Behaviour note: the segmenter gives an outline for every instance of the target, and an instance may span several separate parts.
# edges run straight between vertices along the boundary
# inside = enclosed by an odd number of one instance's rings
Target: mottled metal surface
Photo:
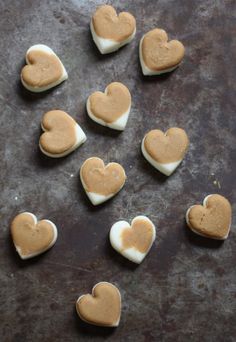
[[[219,192],[235,204],[235,93],[236,89],[235,40],[235,23],[236,5],[234,0],[160,0],[112,1],[118,10],[128,9],[137,18],[137,35],[135,40],[115,54],[101,56],[92,42],[89,30],[90,16],[101,1],[75,0],[8,1],[0,0],[0,133],[1,186],[0,273],[0,342],[77,341],[123,341],[140,342],[159,341],[234,342],[236,335],[235,272],[236,252],[235,220],[228,240],[220,243],[195,236],[187,230],[184,218],[186,210],[190,205],[201,202],[206,194]],[[172,126],[178,126],[187,130],[192,144],[183,163],[171,177],[167,178],[156,171],[145,161],[140,152],[140,143],[144,133],[153,128],[167,129]],[[179,69],[166,76],[146,78],[142,76],[138,58],[138,44],[142,34],[156,26],[166,29],[171,38],[179,38],[187,48],[185,61]],[[66,158],[55,160],[43,156],[38,149],[42,113],[55,108],[65,110],[78,120],[89,138],[84,145]],[[46,43],[60,56],[69,74],[69,79],[57,88],[42,94],[31,94],[20,85],[19,76],[26,50],[35,43]],[[9,234],[9,223],[17,213],[25,210],[33,212],[40,218],[48,218],[58,226],[59,236],[56,244],[48,253],[28,261],[21,261],[15,252]],[[133,105],[127,129],[120,134],[93,123],[86,115],[85,100],[92,91],[104,89],[110,81],[122,81],[129,87],[133,97]],[[138,214],[146,214],[157,225],[157,239],[149,255],[140,266],[135,266],[112,250],[108,240],[108,233],[112,224],[119,219],[130,220]],[[78,177],[79,169],[84,160],[93,155],[101,157],[106,161],[118,161],[126,168],[128,182],[118,196],[101,206],[93,207],[84,193]],[[94,284],[105,280],[116,284],[121,291],[123,301],[121,323],[117,329],[96,328],[81,322],[76,315],[74,303],[79,295],[90,291]]]

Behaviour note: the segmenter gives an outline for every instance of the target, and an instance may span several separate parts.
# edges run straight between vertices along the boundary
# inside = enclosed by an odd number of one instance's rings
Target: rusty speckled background
[[[148,342],[152,341],[177,342],[233,342],[236,338],[236,242],[235,219],[228,240],[222,243],[201,238],[188,231],[184,218],[186,210],[190,205],[201,202],[207,194],[217,192],[229,198],[236,213],[235,200],[236,125],[235,120],[236,73],[236,0],[161,0],[111,1],[117,9],[130,11],[137,18],[137,35],[133,42],[114,54],[101,56],[91,39],[89,23],[92,14],[100,1],[76,0],[34,0],[0,0],[0,182],[1,186],[0,271],[0,342],[103,341]],[[189,134],[191,146],[182,164],[171,177],[166,178],[149,165],[140,153],[140,143],[144,133],[153,128],[167,129],[172,126],[183,127]],[[170,37],[180,39],[186,47],[186,58],[178,70],[166,76],[146,78],[142,76],[138,58],[138,44],[142,34],[157,26],[166,29]],[[55,108],[65,110],[78,120],[88,137],[87,142],[68,157],[56,160],[43,156],[38,149],[42,113]],[[48,218],[58,226],[59,235],[56,246],[42,256],[23,262],[15,252],[9,234],[9,222],[19,211],[33,211],[40,218]],[[60,86],[42,94],[31,94],[21,86],[19,78],[26,50],[35,43],[46,43],[58,54],[68,71],[69,79]],[[92,122],[85,113],[85,100],[92,91],[104,89],[110,81],[122,81],[129,87],[133,97],[132,110],[126,130],[122,133],[115,132]],[[128,182],[118,196],[101,206],[94,208],[86,197],[79,180],[79,169],[84,159],[94,155],[101,157],[106,161],[118,161],[126,168]],[[130,220],[138,214],[146,214],[157,225],[157,238],[150,253],[140,266],[135,266],[112,250],[108,240],[108,233],[112,224],[119,219]],[[120,326],[116,329],[99,328],[82,323],[77,317],[74,304],[79,295],[89,292],[94,284],[105,280],[116,284],[121,291],[123,302]]]

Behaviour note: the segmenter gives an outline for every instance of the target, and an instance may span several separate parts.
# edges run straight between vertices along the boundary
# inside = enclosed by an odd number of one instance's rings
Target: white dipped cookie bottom
[[[111,228],[109,236],[110,242],[112,246],[116,251],[129,260],[135,263],[140,264],[149,252],[156,237],[156,230],[155,226],[149,218],[145,216],[141,215],[136,217],[132,220],[131,225],[126,221],[119,221],[114,224]],[[148,248],[143,252],[137,249],[136,246],[125,248],[123,244],[122,235],[127,229],[132,233],[133,228],[132,226],[139,221],[142,221],[147,223],[151,229],[152,236]],[[146,238],[140,233],[136,236],[135,240]]]
[[[90,23],[90,28],[93,39],[95,43],[101,54],[106,54],[111,53],[118,50],[119,49],[123,46],[131,42],[133,39],[136,33],[136,28],[135,30],[128,38],[120,42],[113,40],[100,37],[96,34],[92,21]]]
[[[99,194],[92,192],[90,192],[86,190],[86,186],[83,180],[83,178],[81,172],[80,173],[80,179],[87,196],[88,196],[89,199],[94,206],[101,204],[105,202],[111,198],[116,195],[117,192],[113,194],[105,195]],[[118,190],[119,192],[123,186]]]
[[[167,176],[169,176],[172,174],[182,161],[183,160],[175,161],[177,162],[165,163],[159,163],[151,157],[145,148],[145,136],[142,141],[141,148],[143,155],[150,164],[155,168],[162,173]]]
[[[123,131],[125,128],[129,117],[131,106],[129,106],[129,109],[119,118],[115,121],[110,123],[106,122],[103,120],[94,115],[92,111],[91,110],[90,101],[90,97],[89,97],[86,104],[87,112],[90,118],[97,123],[115,130]],[[105,90],[105,94],[107,94],[107,87]]]
[[[42,153],[44,153],[46,156],[54,158],[60,158],[65,156],[69,154],[75,150],[87,140],[87,138],[84,132],[77,122],[75,125],[76,137],[76,141],[74,145],[69,149],[62,153],[53,154],[46,151],[39,142],[39,147]],[[41,124],[41,127],[44,132],[48,132],[49,131],[44,128],[43,124]]]

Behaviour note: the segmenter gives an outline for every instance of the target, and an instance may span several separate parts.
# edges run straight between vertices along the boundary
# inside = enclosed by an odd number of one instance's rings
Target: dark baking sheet
[[[216,192],[224,195],[235,204],[235,93],[236,89],[235,40],[235,1],[185,0],[165,1],[112,1],[117,10],[128,10],[137,18],[137,35],[135,40],[115,54],[101,56],[92,41],[89,30],[90,17],[100,1],[54,1],[0,0],[0,121],[1,195],[0,266],[0,340],[20,342],[33,341],[129,341],[133,342],[152,341],[179,341],[234,342],[236,337],[235,288],[236,237],[234,223],[228,240],[223,243],[208,240],[194,235],[187,230],[184,218],[186,209],[192,204],[201,202],[205,195]],[[138,44],[142,34],[156,26],[166,29],[170,37],[181,39],[187,48],[185,61],[179,69],[166,76],[147,78],[142,76],[138,58]],[[147,163],[140,153],[140,142],[146,131],[157,127],[164,130],[172,126],[183,127],[189,134],[191,146],[182,164],[172,176],[167,178],[159,173]],[[77,119],[87,134],[88,140],[83,146],[67,157],[57,160],[47,158],[39,152],[40,121],[43,113],[54,108],[65,110]],[[58,242],[48,253],[28,261],[22,261],[14,251],[9,235],[9,223],[17,213],[24,210],[31,211],[39,217],[51,219],[59,228]],[[20,85],[19,76],[26,50],[35,43],[43,43],[52,47],[62,60],[69,74],[69,79],[59,87],[42,94],[31,94]],[[92,91],[104,89],[110,81],[122,81],[129,87],[133,97],[133,105],[127,129],[120,134],[93,123],[86,115],[85,100]],[[113,251],[107,238],[111,224],[120,219],[130,220],[138,214],[146,214],[157,225],[157,239],[150,253],[143,263],[137,267]],[[121,291],[123,300],[122,316],[119,328],[113,330],[93,327],[82,323],[77,317],[74,304],[79,295],[90,291],[94,284],[105,280],[116,284]],[[93,207],[84,194],[78,176],[80,166],[85,159],[94,155],[108,161],[118,161],[125,167],[128,177],[127,183],[118,196],[101,206]]]

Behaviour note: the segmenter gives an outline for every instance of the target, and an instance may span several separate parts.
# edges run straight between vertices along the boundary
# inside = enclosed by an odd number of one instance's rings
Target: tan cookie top
[[[41,135],[40,140],[40,144],[43,149],[47,152],[54,154],[59,154],[64,152],[68,150],[73,147],[76,143],[77,139],[76,132],[76,122],[71,116],[64,112],[59,110],[53,110],[44,114],[42,121],[42,127],[46,132]]]
[[[28,85],[34,87],[44,87],[49,85],[57,81],[62,77],[63,73],[63,69],[61,63],[58,58],[58,57],[53,54],[41,51],[33,50],[27,54],[28,64],[22,69],[21,76],[24,82]]]
[[[190,210],[188,214],[188,218],[190,226],[196,231],[211,238],[222,239],[227,235],[230,227],[231,221],[231,217],[232,213],[231,206],[228,200],[224,197],[218,194],[214,194],[209,197],[206,202],[205,206],[199,205],[194,205]]]
[[[81,175],[85,188],[86,192],[91,192],[106,196],[117,193],[125,183],[126,177],[125,172],[123,168],[120,164],[112,162],[105,166],[104,162],[99,158],[93,157],[86,160],[83,164],[80,171]]]
[[[54,239],[54,232],[53,228],[51,224],[45,220],[39,221],[35,226],[35,222],[31,214],[23,213],[16,216],[12,222],[11,227],[11,233],[15,246],[20,249],[21,255],[27,256],[27,255],[39,252],[47,248]]]
[[[168,35],[164,30],[160,29],[155,29],[148,32],[144,37],[142,43],[142,55],[145,65],[150,69],[155,71],[159,71],[171,68],[177,66],[182,60],[184,56],[185,50],[183,45],[180,41],[176,40],[172,40],[168,42]]]
[[[159,130],[152,130],[145,136],[144,141],[144,145],[146,150],[151,157],[156,161],[163,164],[168,163],[174,162],[182,160],[187,150],[189,144],[189,140],[187,134],[183,129],[177,128],[171,128],[165,133]]]
[[[111,6],[107,5],[103,5],[97,9],[92,18],[93,27],[97,35],[102,38],[109,39],[119,42],[125,41],[128,37],[132,35],[135,30],[136,26],[136,22],[134,17],[130,13],[126,12],[122,12],[117,16],[115,9]]]
[[[142,253],[146,253],[152,243],[153,235],[153,228],[152,224],[148,221],[143,219],[139,219],[134,221],[131,227],[131,229],[129,228],[123,230],[121,238],[122,238],[122,249],[135,248],[140,252]]]
[[[113,285],[108,283],[99,283],[94,287],[92,295],[88,294],[84,295],[77,301],[76,306],[77,311],[80,317],[84,320],[92,324],[104,326],[112,326],[116,325],[119,320],[120,316],[121,308],[121,303],[119,290]]]
[[[127,112],[131,105],[131,96],[128,88],[121,83],[117,82],[113,82],[107,86],[105,94],[99,91],[95,92],[89,97],[90,107],[91,112],[98,118],[108,123],[111,123],[115,121],[126,112]]]

